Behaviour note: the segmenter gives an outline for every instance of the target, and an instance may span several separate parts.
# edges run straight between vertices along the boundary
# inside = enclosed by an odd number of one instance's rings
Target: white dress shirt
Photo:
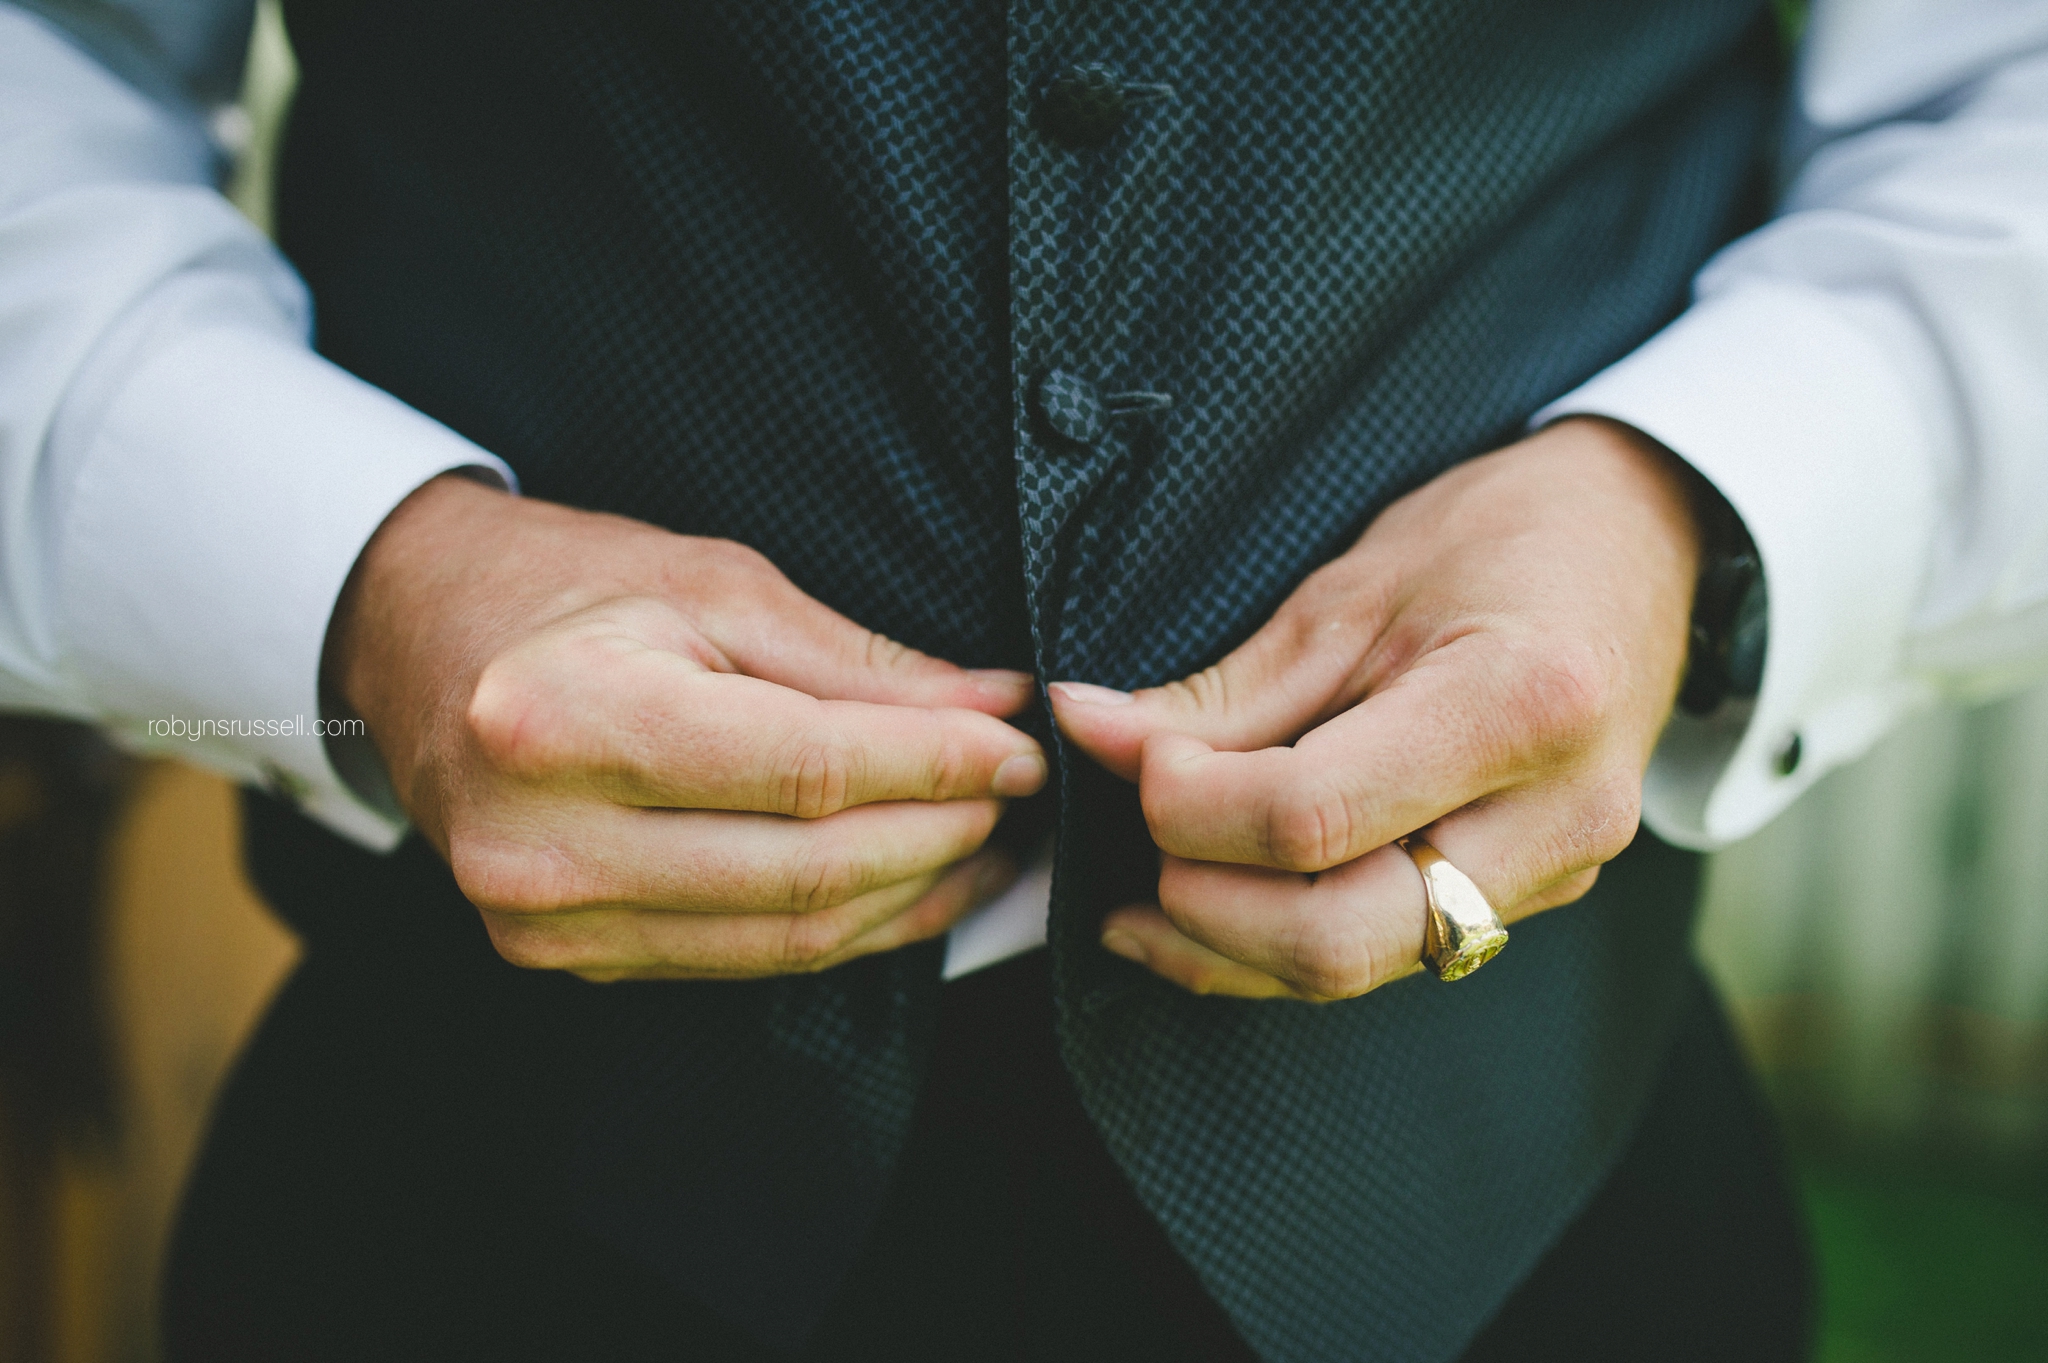
[[[2048,661],[2048,0],[1817,0],[1800,64],[1782,204],[1773,223],[1726,248],[1698,277],[1695,304],[1650,343],[1538,415],[1607,414],[1657,437],[1709,477],[1741,515],[1759,547],[1771,591],[1770,643],[1760,696],[1708,720],[1674,718],[1645,778],[1645,821],[1671,842],[1711,849],[1758,829],[1825,771],[1858,755],[1901,716],[1943,694],[1985,692],[2029,678]],[[306,293],[286,262],[215,191],[220,159],[206,132],[208,103],[233,86],[252,0],[0,0],[0,706],[90,719],[136,749],[173,752],[288,793],[312,816],[374,848],[395,844],[403,821],[338,775],[334,748],[317,737],[319,656],[330,610],[358,552],[389,510],[428,477],[459,467],[512,476],[492,455],[312,354]],[[1034,875],[952,938],[949,976],[1042,941],[1046,878]],[[194,742],[160,734],[170,717],[272,721]]]

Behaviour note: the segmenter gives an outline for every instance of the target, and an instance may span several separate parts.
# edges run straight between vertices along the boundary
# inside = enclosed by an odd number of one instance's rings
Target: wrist
[[[1754,698],[1759,687],[1767,635],[1768,599],[1759,555],[1739,515],[1711,482],[1667,447],[1633,427],[1603,416],[1577,415],[1555,424],[1584,426],[1593,437],[1610,440],[1661,467],[1684,494],[1691,528],[1693,571],[1686,662],[1676,703],[1690,714],[1709,715],[1727,701]]]
[[[1714,540],[1714,503],[1726,506],[1712,486],[1673,451],[1636,428],[1610,418],[1575,414],[1544,428],[1538,438],[1557,433],[1600,452],[1605,459],[1617,465],[1634,486],[1671,554],[1670,563],[1688,583],[1695,580]]]
[[[506,506],[516,501],[511,494],[458,472],[442,474],[423,484],[392,509],[359,554],[335,603],[322,652],[321,690],[340,709],[363,720],[403,805],[408,806],[409,758],[424,709],[419,703],[420,685],[434,669],[428,663],[447,630],[446,614],[461,597],[464,580],[474,578],[479,566],[470,551]]]

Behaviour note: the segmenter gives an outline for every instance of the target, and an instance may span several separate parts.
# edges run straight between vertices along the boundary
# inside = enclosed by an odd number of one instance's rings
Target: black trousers
[[[562,1221],[489,1154],[493,1134],[440,1120],[434,1075],[408,1073],[404,1046],[377,1036],[373,1016],[337,1027],[334,1011],[361,1008],[354,990],[313,963],[289,984],[227,1089],[180,1219],[166,1280],[166,1345],[177,1363],[223,1360],[706,1360],[710,1363],[767,1363],[772,1358],[642,1269]],[[1055,1053],[1042,951],[948,986],[937,1057],[895,1191],[873,1238],[806,1357],[815,1363],[1026,1360],[1247,1363],[1253,1356],[1140,1205],[1086,1122]],[[1772,1130],[1717,1007],[1702,984],[1631,1148],[1581,1216],[1469,1348],[1468,1363],[1516,1360],[1797,1360],[1808,1353],[1811,1270]]]

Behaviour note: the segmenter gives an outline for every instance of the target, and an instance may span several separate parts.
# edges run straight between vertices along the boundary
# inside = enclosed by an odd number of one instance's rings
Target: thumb
[[[1303,612],[1283,607],[1282,612],[1239,648],[1214,665],[1182,680],[1130,693],[1080,682],[1054,682],[1049,688],[1055,720],[1064,734],[1099,763],[1126,780],[1137,781],[1144,742],[1155,735],[1187,735],[1221,751],[1250,751],[1289,743],[1320,720],[1344,687],[1356,664],[1356,652]]]

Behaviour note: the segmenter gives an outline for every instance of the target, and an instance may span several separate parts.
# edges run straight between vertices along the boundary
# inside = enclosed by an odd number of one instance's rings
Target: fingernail
[[[1092,684],[1062,681],[1050,684],[1049,689],[1064,699],[1077,703],[1096,705],[1124,705],[1132,703],[1134,698],[1130,693]]]
[[[1031,795],[1043,785],[1047,775],[1046,762],[1040,754],[1016,754],[1001,763],[994,774],[991,784],[991,793],[999,797],[1013,798]]]
[[[1141,965],[1148,964],[1148,955],[1143,945],[1134,935],[1119,929],[1111,929],[1104,932],[1100,940],[1103,947],[1113,953]]]

